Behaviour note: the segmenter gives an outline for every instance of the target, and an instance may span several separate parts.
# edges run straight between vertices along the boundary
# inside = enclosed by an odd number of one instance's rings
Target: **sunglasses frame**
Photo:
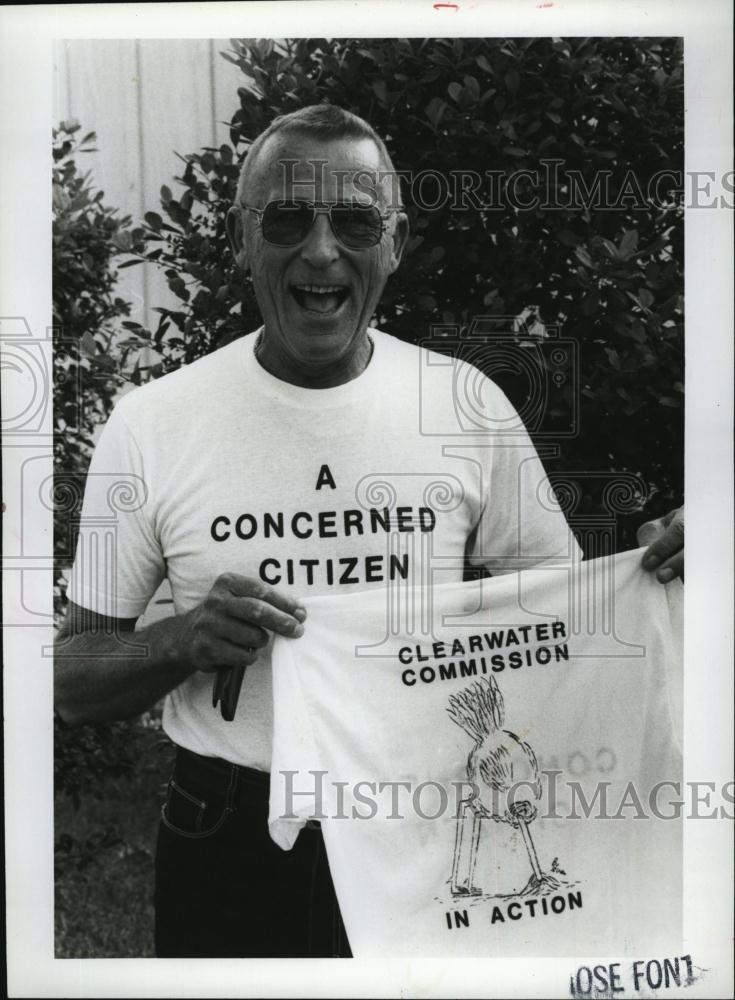
[[[371,249],[379,244],[388,227],[387,223],[391,216],[397,213],[393,209],[384,214],[373,205],[362,205],[358,203],[340,202],[335,203],[321,202],[312,202],[298,199],[288,200],[280,200],[274,199],[261,209],[242,202],[240,204],[243,209],[256,215],[264,240],[270,245],[284,248],[297,246],[305,240],[312,228],[318,214],[327,214],[332,232],[339,243],[346,249],[357,252],[364,250]],[[267,238],[263,229],[263,217],[268,208],[272,205],[285,205],[295,204],[309,208],[313,214],[309,227],[301,238],[292,243],[275,243]],[[344,207],[374,209],[381,221],[381,227],[375,242],[359,247],[349,246],[339,235],[335,228],[332,212],[333,208],[346,208]]]

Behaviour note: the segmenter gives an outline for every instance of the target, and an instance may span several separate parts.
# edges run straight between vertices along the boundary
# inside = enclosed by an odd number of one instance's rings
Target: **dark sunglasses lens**
[[[291,202],[271,202],[266,207],[263,214],[262,224],[263,236],[267,241],[276,245],[285,246],[295,245],[303,240],[312,224],[314,216],[313,210],[307,203]]]
[[[376,245],[380,240],[382,233],[382,220],[378,209],[373,206],[333,206],[331,214],[332,222],[335,233],[340,241],[346,246],[353,249],[363,249]]]

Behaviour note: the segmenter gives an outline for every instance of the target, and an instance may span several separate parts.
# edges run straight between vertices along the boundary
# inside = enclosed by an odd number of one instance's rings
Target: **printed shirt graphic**
[[[467,542],[474,532],[475,544],[468,554],[495,572],[574,553],[577,545],[552,494],[542,466],[518,415],[500,390],[476,370],[371,329],[375,353],[361,376],[331,389],[306,389],[276,379],[258,364],[253,333],[173,373],[129,393],[118,402],[95,450],[87,483],[70,599],[83,607],[122,619],[141,616],[164,576],[169,580],[176,614],[187,612],[203,601],[218,576],[227,572],[258,579],[293,597],[380,588],[395,577],[424,583],[432,566],[440,565],[443,581],[460,580]],[[246,671],[235,720],[226,723],[212,706],[213,675],[197,671],[167,696],[162,724],[172,741],[195,752],[269,771],[273,735],[270,644]],[[470,381],[481,430],[466,427],[466,414],[455,407],[457,385]],[[432,426],[421,423],[428,409]]]
[[[274,841],[289,850],[306,818],[321,820],[332,874],[354,955],[481,956],[639,955],[681,945],[681,825],[675,804],[681,794],[681,671],[683,587],[678,580],[664,587],[640,568],[641,550],[565,568],[541,568],[474,583],[440,585],[422,593],[401,586],[335,598],[309,600],[306,634],[296,642],[277,639],[273,649],[275,726],[269,824]]]

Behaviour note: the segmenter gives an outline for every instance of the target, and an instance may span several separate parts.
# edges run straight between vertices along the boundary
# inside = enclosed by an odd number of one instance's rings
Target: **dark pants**
[[[352,957],[333,887],[321,832],[318,826],[302,829],[292,850],[284,851],[271,840],[267,828],[269,775],[179,749],[162,814],[157,845],[155,898],[156,920],[155,939],[157,957]]]

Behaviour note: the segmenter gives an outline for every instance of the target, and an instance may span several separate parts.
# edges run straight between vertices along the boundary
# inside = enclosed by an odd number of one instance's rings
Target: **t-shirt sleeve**
[[[68,594],[72,602],[96,613],[115,618],[135,618],[141,615],[165,575],[165,561],[152,524],[151,484],[147,476],[142,453],[124,413],[128,396],[116,406],[103,430],[94,452],[87,477],[75,557]]]
[[[493,407],[497,430],[488,432],[488,439],[483,449],[487,488],[479,522],[474,532],[468,552],[469,563],[486,568],[494,574],[509,572],[550,562],[568,562],[581,558],[581,551],[561,509],[544,467],[519,415],[501,390],[493,384]]]

